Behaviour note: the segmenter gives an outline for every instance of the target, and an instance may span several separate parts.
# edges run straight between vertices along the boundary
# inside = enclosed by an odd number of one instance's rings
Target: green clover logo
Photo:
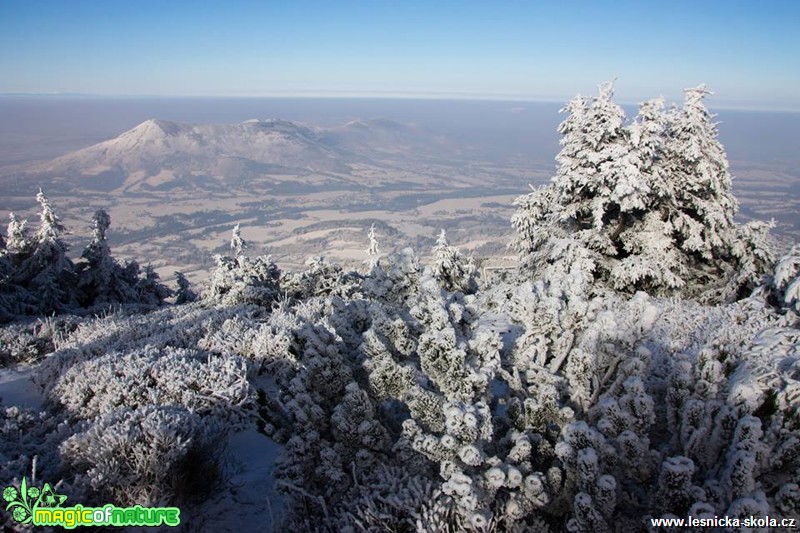
[[[6,511],[11,511],[13,519],[22,524],[31,523],[35,509],[39,507],[58,507],[66,501],[67,497],[64,495],[56,494],[49,483],[45,483],[42,490],[35,486],[28,486],[27,480],[24,476],[18,490],[15,486],[7,486],[3,491],[3,499],[7,502]]]

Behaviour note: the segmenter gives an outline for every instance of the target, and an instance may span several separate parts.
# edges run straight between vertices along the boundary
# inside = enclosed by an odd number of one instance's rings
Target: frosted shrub
[[[58,452],[58,445],[75,431],[63,417],[49,413],[0,404],[0,480],[7,481],[20,480],[23,475],[27,475],[29,479],[35,465],[36,474],[39,479],[48,478],[54,483],[65,475]]]
[[[81,320],[69,315],[25,322],[19,322],[0,328],[0,367],[10,366],[17,363],[33,362],[37,361],[63,344],[66,337],[80,324]]]
[[[347,272],[339,265],[328,261],[321,257],[314,257],[306,261],[304,270],[297,272],[285,274],[281,280],[281,287],[289,297],[300,300],[322,296],[337,296],[345,298],[352,297],[359,286],[361,277],[355,272]]]
[[[377,496],[381,493],[378,487],[387,481],[380,476],[382,465],[392,464],[391,457],[404,466],[409,474],[419,473],[419,460],[409,457],[409,452],[395,446],[396,436],[382,407],[356,382],[342,351],[346,348],[327,328],[309,324],[295,332],[296,343],[291,350],[295,354],[296,363],[277,372],[276,379],[281,392],[266,412],[265,431],[284,444],[284,452],[279,462],[276,473],[287,496],[291,517],[295,524],[307,523],[311,516],[325,517],[324,528],[337,529],[332,516],[347,516],[345,508],[369,514],[369,509],[385,506]],[[398,522],[406,522],[409,515],[413,517],[413,508],[399,507],[392,512]],[[415,499],[417,507],[423,503]]]
[[[60,448],[63,458],[78,472],[83,472],[92,489],[96,492],[96,501],[112,501],[119,505],[160,505],[179,502],[191,497],[201,495],[213,487],[225,433],[222,425],[208,418],[202,418],[182,407],[149,405],[134,409],[123,408],[103,414],[85,430],[64,441]]]
[[[365,530],[374,531],[386,530],[411,532],[420,530],[437,531],[429,526],[434,519],[430,515],[442,496],[435,483],[428,477],[410,474],[407,469],[399,467],[385,467],[381,466],[371,475],[368,483],[358,479],[352,499],[345,501],[331,525],[333,530],[344,531],[348,528],[353,531]],[[446,521],[443,526],[449,525]]]
[[[124,310],[107,318],[84,320],[59,343],[59,349],[48,356],[39,366],[33,376],[34,381],[45,391],[53,387],[63,374],[73,365],[114,352],[121,353],[145,349],[149,345],[151,349],[172,348],[194,348],[201,339],[236,312],[247,316],[259,312],[259,308],[233,308],[208,309],[196,303],[182,306],[165,308],[145,315],[131,314],[131,310]]]
[[[419,281],[422,270],[418,258],[412,249],[407,248],[398,253],[391,254],[379,262],[376,260],[363,284],[364,291],[369,298],[397,305],[402,305],[412,300],[416,295],[419,289]]]
[[[365,332],[361,350],[365,355],[371,390],[381,398],[402,400],[412,416],[403,422],[403,435],[398,444],[406,443],[424,457],[437,464],[441,495],[418,520],[418,527],[425,530],[453,528],[480,530],[487,528],[514,528],[514,524],[535,523],[534,511],[549,503],[547,488],[551,483],[558,484],[559,474],[537,472],[531,455],[546,454],[548,445],[540,435],[527,435],[514,429],[510,417],[522,417],[518,404],[507,403],[507,410],[498,403],[504,387],[509,386],[497,377],[513,381],[513,376],[501,368],[504,346],[492,323],[481,320],[479,304],[474,297],[445,293],[434,278],[423,275],[417,297],[407,310],[397,309],[385,315],[373,312],[373,327]],[[400,317],[407,313],[415,320],[405,323],[392,318],[395,311]],[[561,406],[557,405],[553,413],[559,416]]]
[[[253,259],[243,256],[232,258],[225,256],[216,256],[217,267],[212,274],[207,290],[202,294],[205,300],[230,306],[245,304],[254,304],[268,307],[279,298],[279,278],[280,272],[269,256],[261,256]]]
[[[788,409],[763,390],[772,385],[786,391],[785,383],[749,381],[752,393],[745,398],[734,394],[745,369],[761,364],[747,338],[764,325],[765,316],[757,312],[739,315],[746,303],[702,315],[710,323],[692,325],[685,315],[680,323],[671,325],[663,318],[680,319],[680,310],[663,310],[651,333],[629,348],[627,359],[610,370],[608,383],[585,419],[565,427],[555,450],[565,470],[564,494],[555,498],[574,497],[569,529],[577,531],[604,531],[616,524],[620,531],[635,526],[637,518],[649,512],[657,516],[684,516],[688,513],[739,516],[748,509],[763,515],[780,504],[778,500],[764,495],[781,490],[790,495],[792,486],[786,484],[797,473],[798,463],[794,458],[799,442]],[[693,335],[671,346],[685,348],[685,353],[652,351],[665,337],[664,326]],[[725,365],[734,370],[729,380],[726,375]],[[614,487],[615,499],[603,491]],[[781,359],[772,350],[772,364]],[[654,487],[650,483],[656,473],[659,479]],[[672,333],[675,342],[682,337]]]
[[[238,223],[234,228],[230,246],[234,257],[219,255],[215,256],[216,267],[212,274],[206,289],[203,293],[204,300],[228,306],[250,304],[269,307],[280,297],[280,271],[272,260],[270,256],[259,256],[253,259],[245,255],[245,251],[250,245],[242,239]]]
[[[252,405],[246,367],[243,361],[234,356],[217,356],[179,349],[146,347],[125,354],[113,353],[71,366],[47,392],[48,396],[65,407],[75,416],[88,419],[111,412],[122,407],[134,407],[148,405],[178,405],[197,413],[219,413],[232,420],[243,417],[248,407]]]

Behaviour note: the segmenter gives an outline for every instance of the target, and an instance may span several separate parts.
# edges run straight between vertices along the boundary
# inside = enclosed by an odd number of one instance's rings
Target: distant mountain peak
[[[33,172],[76,183],[89,184],[109,190],[121,187],[128,191],[184,186],[195,179],[229,184],[258,179],[268,181],[275,176],[303,176],[321,173],[338,173],[342,179],[351,173],[353,164],[368,164],[373,157],[385,158],[413,154],[420,156],[438,144],[436,139],[425,131],[383,118],[353,121],[344,126],[323,128],[281,119],[253,119],[234,124],[188,124],[159,119],[149,119],[116,137],[31,168]]]
[[[180,125],[174,122],[158,119],[148,119],[127,132],[123,133],[120,137],[127,135],[135,136],[143,140],[162,138],[166,136],[173,136],[179,134],[182,129]]]
[[[345,128],[367,128],[368,124],[364,121],[359,119],[360,120],[354,120],[348,122],[341,127]]]

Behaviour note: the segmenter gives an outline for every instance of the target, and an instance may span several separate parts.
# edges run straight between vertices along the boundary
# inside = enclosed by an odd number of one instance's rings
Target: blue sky
[[[248,2],[92,0],[74,1],[1,0],[0,5],[0,93],[42,93],[61,92],[112,95],[196,95],[249,96],[264,95],[397,96],[564,100],[579,92],[593,94],[599,82],[617,77],[617,100],[633,102],[659,95],[678,100],[683,88],[705,82],[717,93],[712,104],[721,107],[800,110],[800,40],[796,36],[800,10],[799,1],[592,1],[578,2],[397,0]]]

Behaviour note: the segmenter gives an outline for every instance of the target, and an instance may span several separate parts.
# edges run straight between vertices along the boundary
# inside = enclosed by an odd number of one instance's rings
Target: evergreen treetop
[[[550,265],[564,262],[565,238],[585,249],[580,255],[586,259],[584,271],[603,287],[632,292],[642,289],[654,295],[695,297],[708,302],[729,301],[745,295],[759,284],[761,275],[773,260],[766,235],[767,227],[761,224],[738,225],[733,221],[738,205],[732,193],[728,164],[711,115],[702,102],[710,93],[703,85],[687,90],[683,109],[665,112],[661,98],[642,103],[635,121],[627,124],[621,107],[612,101],[612,84],[603,84],[593,100],[578,95],[562,111],[570,114],[558,129],[562,136],[556,173],[549,185],[514,200],[517,209],[511,221],[518,233],[512,245],[520,255],[522,268],[538,278]]]

